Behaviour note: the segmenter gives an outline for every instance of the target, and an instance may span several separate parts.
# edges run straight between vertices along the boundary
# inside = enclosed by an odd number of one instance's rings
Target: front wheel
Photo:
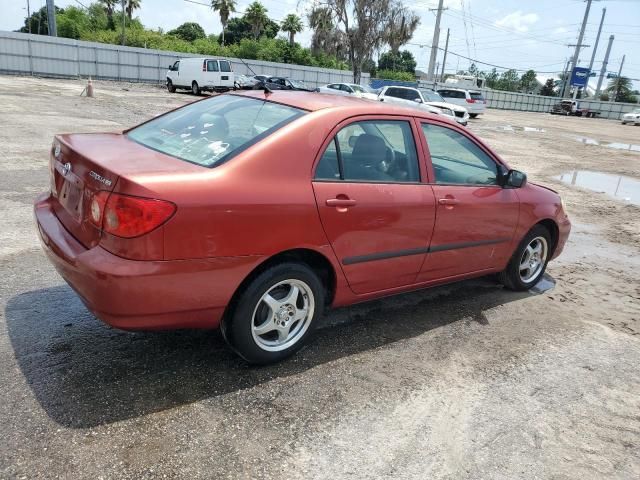
[[[173,93],[175,93],[176,89],[176,87],[175,87],[170,79],[167,79],[167,83],[166,84],[168,92]]]
[[[200,95],[200,88],[197,82],[193,80],[192,85],[192,93],[195,95]]]
[[[517,248],[505,270],[499,274],[499,279],[507,288],[518,291],[528,290],[538,283],[545,271],[550,255],[550,235],[547,229],[541,225],[537,225],[531,230],[526,235]]]
[[[279,361],[291,355],[300,349],[312,334],[318,319],[322,314],[325,300],[325,290],[317,275],[307,265],[294,263],[283,263],[270,268],[256,277],[241,293],[222,327],[224,337],[232,348],[251,364],[267,364]]]

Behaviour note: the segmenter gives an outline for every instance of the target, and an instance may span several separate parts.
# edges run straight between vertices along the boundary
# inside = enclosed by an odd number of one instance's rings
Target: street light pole
[[[581,28],[575,50],[572,60],[572,67],[569,73],[571,75],[574,69],[578,64],[580,49],[584,46],[582,43],[583,40],[592,0],[587,0],[587,5],[583,19]],[[566,84],[562,97],[566,97],[570,93],[570,89],[566,89]]]

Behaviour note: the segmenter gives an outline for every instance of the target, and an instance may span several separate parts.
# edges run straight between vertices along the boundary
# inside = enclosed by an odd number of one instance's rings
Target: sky
[[[479,63],[484,62],[502,67],[521,70],[535,69],[543,78],[562,71],[574,48],[566,45],[576,43],[586,4],[583,0],[444,0],[445,11],[442,16],[440,46],[444,47],[447,27],[451,32],[446,68],[447,73],[468,68],[471,62],[455,54],[478,60],[477,65],[481,70],[490,70],[492,66]],[[640,0],[593,0],[583,43],[591,45],[581,50],[579,66],[589,66],[603,7],[607,9],[605,21],[593,67],[599,72],[602,64],[609,36],[615,36],[607,70],[617,73],[624,53],[626,57],[622,74],[634,79],[635,88],[640,88]],[[218,16],[208,6],[192,2],[210,3],[206,0],[142,0],[142,8],[136,13],[146,27],[169,30],[185,22],[198,22],[208,33],[220,33],[221,27]],[[438,0],[403,0],[404,4],[418,15],[421,20],[410,45],[404,47],[414,54],[419,69],[427,71],[436,13],[430,10],[437,7]],[[0,30],[16,30],[22,26],[26,12],[26,0],[0,0]],[[296,13],[305,19],[313,0],[261,0],[273,20],[281,20],[289,13]],[[92,0],[56,0],[56,5],[63,8],[69,5],[88,4]],[[312,32],[306,29],[295,38],[303,45],[309,46]],[[45,0],[30,0],[32,11],[45,4]],[[249,4],[249,0],[238,0],[238,8],[240,12]],[[438,62],[442,62],[443,52],[438,54]]]

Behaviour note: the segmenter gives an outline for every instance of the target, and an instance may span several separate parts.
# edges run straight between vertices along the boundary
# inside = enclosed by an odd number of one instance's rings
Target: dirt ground
[[[640,128],[608,120],[558,117],[542,114],[490,110],[469,125],[514,167],[526,171],[530,180],[547,184],[561,192],[574,225],[565,253],[549,265],[546,288],[519,294],[504,290],[491,279],[474,280],[329,312],[312,343],[291,360],[267,368],[250,368],[227,350],[218,332],[129,333],[112,330],[94,318],[55,272],[39,248],[31,210],[34,196],[48,188],[47,152],[55,132],[119,130],[195,98],[187,94],[171,94],[152,86],[96,82],[96,99],[80,97],[83,81],[0,76],[0,465],[0,478],[221,478],[568,479],[640,479],[640,208],[624,200],[562,183],[557,176],[578,169],[640,178],[640,152],[610,148],[608,142],[640,146]]]

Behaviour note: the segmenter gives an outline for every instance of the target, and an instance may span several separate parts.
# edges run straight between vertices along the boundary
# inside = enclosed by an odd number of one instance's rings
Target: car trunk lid
[[[50,163],[51,187],[52,196],[56,199],[54,210],[60,221],[75,238],[87,248],[92,248],[100,242],[101,230],[91,219],[91,207],[94,196],[101,191],[113,192],[118,190],[118,182],[121,177],[135,177],[145,173],[168,174],[184,172],[186,163],[135,143],[122,134],[66,134],[55,137]]]

